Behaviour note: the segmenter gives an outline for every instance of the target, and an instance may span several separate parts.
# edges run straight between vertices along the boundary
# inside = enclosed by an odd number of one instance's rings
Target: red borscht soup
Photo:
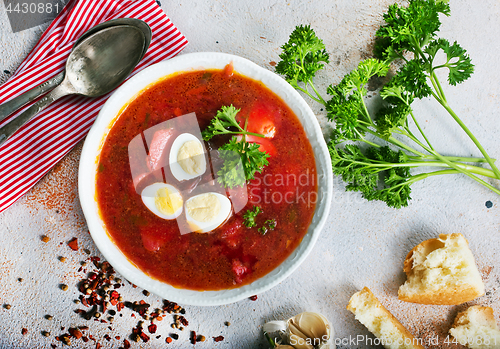
[[[179,73],[165,78],[150,86],[129,102],[116,119],[102,147],[96,176],[97,200],[100,214],[113,241],[128,259],[140,269],[152,277],[175,287],[196,290],[217,290],[233,288],[248,284],[265,275],[282,263],[298,246],[307,232],[314,213],[317,195],[316,165],[313,151],[299,120],[281,99],[261,83],[238,74],[229,66],[222,70],[209,70]],[[198,140],[207,151],[206,171],[199,176],[181,181],[172,175],[168,155],[173,145],[173,139],[185,133],[181,122],[172,128],[163,129],[159,126],[168,121],[180,120],[184,114],[194,113],[200,130],[205,130],[221,107],[231,105],[240,110],[236,119],[250,131],[266,137],[245,136],[247,142],[260,144],[259,150],[268,153],[268,164],[243,186],[232,188],[225,193],[231,200],[227,217],[217,227],[205,232],[192,228],[190,233],[184,234],[181,228],[189,225],[186,216],[190,211],[185,206],[192,197],[202,194],[208,184],[216,182],[212,164],[217,161],[213,156],[221,145],[227,143],[231,136],[215,136],[209,141]],[[176,219],[160,217],[145,205],[141,192],[148,186],[157,183],[166,183],[181,196]],[[143,170],[139,176],[130,168],[137,159],[130,154],[130,145],[134,138],[141,143],[141,136],[147,151],[138,159]],[[151,129],[155,130],[153,137],[143,137]]]

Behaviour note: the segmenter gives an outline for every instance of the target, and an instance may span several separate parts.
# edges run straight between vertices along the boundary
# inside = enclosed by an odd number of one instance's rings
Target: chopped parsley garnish
[[[248,181],[254,179],[255,173],[257,172],[261,173],[264,167],[268,165],[269,154],[259,150],[260,146],[258,143],[247,142],[245,136],[248,135],[264,137],[264,135],[246,131],[246,125],[243,129],[236,120],[237,113],[241,110],[232,106],[223,106],[218,112],[207,128],[202,133],[204,140],[207,141],[218,135],[241,135],[240,137],[234,136],[230,139],[228,143],[222,145],[219,149],[220,157],[224,161],[223,166],[217,171],[218,182],[222,184],[227,188],[232,188],[244,185]]]
[[[269,219],[271,220],[266,220],[263,226],[258,229],[261,234],[264,235],[265,235],[270,231],[275,229],[277,224],[275,219]]]
[[[243,224],[247,227],[250,228],[257,226],[257,224],[255,220],[257,215],[262,212],[262,209],[258,206],[253,206],[253,209],[249,209],[245,212],[243,216],[244,220]]]

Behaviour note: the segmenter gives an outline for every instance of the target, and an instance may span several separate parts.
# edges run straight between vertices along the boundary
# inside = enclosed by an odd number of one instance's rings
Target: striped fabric
[[[88,29],[102,22],[116,18],[136,18],[144,20],[152,28],[153,36],[149,50],[132,75],[152,64],[175,56],[185,47],[187,41],[157,4],[154,0],[70,0],[61,12],[44,33],[39,41],[11,78],[0,89],[0,104],[5,102],[31,89],[56,75],[64,69],[66,59],[71,51],[73,43]],[[110,95],[92,99],[80,96],[66,96],[55,102],[41,112],[0,147],[0,212],[6,209],[27,192],[64,156],[87,134],[100,109]],[[27,109],[31,103],[1,122],[1,126]]]

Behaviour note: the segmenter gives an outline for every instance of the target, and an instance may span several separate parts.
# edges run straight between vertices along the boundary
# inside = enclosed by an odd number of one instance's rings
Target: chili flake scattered
[[[74,251],[78,251],[78,239],[76,238],[71,239],[68,243],[68,246]]]
[[[224,340],[224,337],[222,336],[216,336],[218,337],[213,337],[213,338],[215,342],[219,342]]]

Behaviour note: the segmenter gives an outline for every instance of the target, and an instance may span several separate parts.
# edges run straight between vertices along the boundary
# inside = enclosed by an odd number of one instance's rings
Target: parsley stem
[[[311,94],[307,89],[308,88],[303,88],[297,85],[296,88],[303,92],[304,93],[312,99],[319,103],[326,104],[326,102],[324,103],[319,99]]]
[[[496,193],[500,194],[500,190],[497,189],[488,183],[474,175],[471,171],[464,168],[460,165],[469,166],[467,165],[454,163],[437,152],[427,147],[418,140],[414,138],[413,140],[423,148],[430,153],[436,156],[440,160],[446,163],[448,166],[453,168],[473,179],[485,186]],[[493,170],[496,176],[498,176],[494,169]],[[487,160],[489,159],[485,157]]]
[[[367,168],[375,168],[380,169],[376,172],[387,170],[391,168],[400,168],[407,167],[411,168],[420,167],[450,167],[447,162],[441,161],[410,161],[403,163],[388,163],[383,161],[373,160],[372,159],[370,163],[362,161],[350,160],[351,164],[363,165]],[[494,172],[489,169],[486,169],[481,167],[459,163],[454,164],[462,170],[471,172],[480,175],[496,179]],[[453,169],[457,172],[459,170]]]
[[[483,163],[488,161],[485,158],[467,157],[443,156],[453,162],[459,162],[478,163]],[[431,155],[425,155],[423,156],[417,157],[413,156],[409,156],[410,159],[432,160],[436,160],[436,157]],[[496,158],[491,160],[496,161]]]
[[[427,137],[425,135],[419,124],[412,111],[411,110],[410,114],[421,135],[422,135],[426,142],[433,151],[434,149]]]
[[[473,134],[451,108],[446,101],[439,101],[440,103],[449,113],[454,119],[461,127],[471,139],[480,151],[491,167],[493,171],[496,175],[497,179],[500,179],[500,172],[499,170],[485,150]]]
[[[437,86],[438,92],[443,102],[447,103],[447,101],[443,91],[440,83],[433,69],[431,72],[431,81],[432,81],[434,86]]]
[[[224,132],[224,134],[230,134],[241,135],[245,136],[246,135],[250,135],[262,138],[265,138],[265,135],[262,134],[245,131],[226,131],[228,132]]]
[[[312,88],[316,94],[319,99],[318,102],[319,102],[325,106],[326,106],[326,102],[319,93],[315,87],[311,79],[310,80],[309,78],[308,83]]]

